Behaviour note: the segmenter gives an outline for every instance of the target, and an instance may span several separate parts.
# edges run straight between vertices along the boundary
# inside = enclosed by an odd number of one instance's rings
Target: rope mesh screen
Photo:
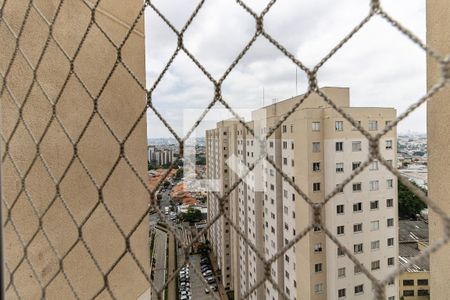
[[[9,163],[20,181],[16,195],[11,199],[3,198],[3,227],[13,231],[23,250],[14,261],[5,261],[5,292],[25,300],[23,290],[28,288],[21,285],[16,275],[24,267],[29,268],[40,291],[40,299],[48,298],[47,289],[57,280],[63,280],[75,299],[83,299],[81,291],[66,270],[65,263],[70,253],[79,247],[85,248],[86,258],[93,263],[103,282],[89,298],[95,298],[106,295],[114,299],[122,298],[114,292],[111,282],[114,271],[126,257],[136,265],[152,289],[152,297],[160,299],[171,282],[176,280],[181,267],[168,274],[163,286],[155,285],[146,266],[138,259],[132,246],[132,238],[139,226],[145,223],[150,210],[155,210],[184,250],[184,264],[189,264],[193,271],[198,274],[206,288],[209,286],[198,267],[191,263],[189,257],[191,246],[221,218],[225,218],[237,233],[259,257],[264,264],[265,278],[249,289],[241,299],[248,298],[259,286],[270,281],[282,296],[289,299],[283,288],[278,286],[270,274],[270,265],[314,228],[320,228],[362,271],[372,282],[376,299],[385,299],[385,286],[410,266],[424,259],[447,242],[450,236],[450,218],[436,203],[405,178],[382,157],[379,151],[379,142],[383,136],[450,82],[450,58],[435,52],[383,9],[379,1],[373,0],[367,10],[367,16],[312,68],[306,66],[264,29],[264,18],[277,1],[271,0],[259,15],[242,1],[238,0],[230,5],[238,5],[256,21],[254,34],[220,78],[215,78],[190,51],[184,44],[184,35],[206,1],[200,1],[181,30],[177,29],[152,1],[147,0],[135,14],[134,22],[127,26],[122,39],[113,38],[98,20],[102,0],[93,1],[79,0],[79,4],[91,13],[86,27],[80,27],[80,41],[76,49],[66,49],[63,42],[54,34],[62,17],[61,13],[68,0],[55,0],[55,12],[50,19],[47,13],[41,10],[40,1],[25,1],[23,14],[13,22],[4,15],[9,3],[17,0],[2,0],[0,4],[0,29],[8,34],[14,42],[10,46],[10,56],[7,64],[0,74],[1,81],[0,98],[10,97],[17,113],[15,122],[8,134],[2,133],[2,164]],[[149,188],[147,179],[127,154],[127,146],[140,122],[144,120],[147,113],[151,109],[179,143],[180,157],[183,157],[184,144],[201,122],[210,109],[217,103],[224,105],[237,120],[243,120],[222,95],[220,87],[257,39],[265,39],[305,73],[308,79],[308,88],[306,93],[267,133],[261,143],[268,139],[311,94],[317,94],[358,130],[369,142],[369,155],[366,161],[319,203],[314,203],[271,158],[262,154],[253,166],[222,195],[214,193],[222,204],[256,166],[265,159],[311,207],[314,216],[313,223],[303,230],[279,252],[269,259],[265,258],[227,214],[223,205],[219,206],[219,214],[212,216],[206,227],[187,244],[177,230],[155,203],[155,195],[170,172],[165,173],[155,188]],[[440,80],[406,110],[380,132],[372,135],[348,114],[334,103],[332,99],[320,89],[316,75],[323,65],[329,60],[359,31],[375,16],[379,16],[418,46],[442,68]],[[382,280],[377,279],[337,237],[321,221],[321,210],[340,190],[365,169],[374,159],[378,161],[443,219],[445,228],[445,235],[408,263],[397,268]],[[184,52],[210,82],[215,94],[199,118],[185,136],[179,136],[168,122],[153,104],[153,95],[179,52]],[[151,10],[159,16],[178,39],[177,47],[153,84],[148,87],[125,61],[123,53],[136,26],[142,21],[145,10]],[[146,96],[146,104],[126,132],[117,132],[99,108],[101,97],[119,68],[127,73]],[[117,167],[123,164],[138,181],[148,196],[148,209],[125,230],[105,198],[104,189]],[[101,123],[117,145],[118,151],[116,159],[103,180],[99,181],[80,154],[84,139],[86,131],[94,121]],[[77,61],[92,31],[98,31],[114,50],[116,56],[109,72],[101,76],[102,83],[96,90],[89,86],[77,70]],[[106,269],[98,262],[102,259],[92,249],[83,232],[98,207],[103,209],[123,242],[124,247]],[[75,215],[61,189],[65,177],[74,163],[78,163],[95,188],[98,196],[90,210],[81,218]],[[71,81],[76,81],[91,100],[91,110],[83,125],[83,129],[76,138],[64,124],[58,111],[58,106],[63,93]],[[52,166],[41,153],[47,132],[56,124],[62,129],[61,138],[73,148],[68,165],[56,176]],[[46,214],[57,205],[61,206],[77,233],[76,239],[62,252],[56,247],[50,231],[44,226]],[[40,70],[49,62],[43,58],[51,48],[57,48],[69,65],[59,90],[50,92],[40,79]],[[44,208],[37,206],[26,180],[35,164],[41,164],[48,175],[54,192]],[[55,260],[55,273],[47,280],[41,280],[36,267],[28,255],[35,239],[42,239],[49,245]],[[30,97],[37,91],[42,94],[48,102],[46,108],[50,116],[40,135],[35,135],[33,126],[24,117]],[[28,57],[23,44],[25,28],[32,18],[37,19],[48,28],[45,42],[37,57]],[[35,148],[30,166],[22,168],[16,158],[12,144],[19,130],[27,132],[30,139],[28,146]],[[31,232],[26,232],[18,225],[13,213],[23,196],[28,202],[37,225]],[[11,87],[18,79],[12,71],[15,61],[23,59],[30,71],[31,83],[22,87],[20,96]],[[253,130],[245,122],[239,122],[255,137]],[[170,169],[175,169],[179,161],[174,161]],[[216,299],[221,299],[217,293],[212,293]]]

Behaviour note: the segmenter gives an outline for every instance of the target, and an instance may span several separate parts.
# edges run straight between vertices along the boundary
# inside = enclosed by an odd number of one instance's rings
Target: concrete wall
[[[40,151],[56,181],[68,170],[60,185],[60,193],[70,209],[76,222],[80,224],[87,218],[82,230],[82,235],[102,271],[106,273],[125,250],[125,241],[102,205],[97,206],[100,195],[78,160],[71,162],[74,153],[72,145],[57,122],[53,120],[40,147]],[[36,277],[26,261],[22,261],[23,248],[10,221],[5,228],[5,256],[10,271],[15,269],[14,284],[22,299],[40,299],[41,291],[37,278],[45,285],[58,273],[58,261],[39,226],[39,221],[25,193],[21,193],[21,180],[9,158],[2,163],[4,199],[8,206],[15,205],[11,212],[12,219],[24,243],[29,244],[27,257],[36,271]],[[91,299],[103,286],[103,279],[83,244],[78,241],[78,231],[59,197],[47,212],[46,210],[57,191],[41,160],[37,160],[23,183],[39,214],[47,213],[42,219],[42,227],[60,256],[68,253],[61,265],[80,299]],[[124,137],[145,107],[145,94],[120,64],[98,100],[98,109],[120,140]],[[125,162],[121,160],[103,190],[104,201],[125,233],[129,233],[148,208],[149,196]],[[119,156],[120,147],[96,114],[78,144],[78,153],[97,184],[101,185]],[[93,95],[97,95],[116,60],[116,51],[95,25],[88,35],[75,62],[75,70]],[[71,138],[75,140],[80,136],[93,111],[93,102],[77,80],[71,75],[56,106],[56,112]],[[55,36],[69,56],[73,56],[90,21],[91,11],[80,1],[65,1],[53,30]],[[120,44],[140,10],[143,1],[137,0],[126,1],[112,0],[101,2],[96,14],[96,21],[116,44]],[[150,286],[128,252],[108,275],[110,289],[118,299],[137,299]],[[51,99],[56,100],[71,68],[69,63],[53,41],[51,40],[36,77]],[[52,108],[40,89],[35,84],[23,109],[23,118],[38,141],[52,116]],[[19,45],[34,66],[48,35],[48,28],[35,9],[32,8]],[[145,82],[144,22],[142,18],[123,48],[122,57],[141,82]],[[36,154],[36,147],[22,123],[19,124],[9,146],[9,151],[22,175],[28,170]],[[125,146],[126,154],[142,177],[146,178],[146,121],[143,117]],[[19,104],[23,103],[33,75],[23,56],[19,53],[7,78],[8,86]],[[130,239],[132,251],[144,269],[148,270],[148,222],[144,219]],[[1,99],[1,133],[8,140],[19,116],[12,97],[5,91]],[[7,1],[3,17],[17,34],[23,21],[28,1]],[[0,22],[0,39],[2,43],[0,54],[0,72],[4,74],[14,50],[15,39],[8,31],[4,22]],[[73,295],[62,273],[58,274],[46,289],[45,299],[74,299]],[[53,19],[59,0],[40,0],[33,2],[47,19]],[[8,288],[7,299],[16,299],[13,288]],[[111,299],[104,289],[98,298]]]
[[[438,203],[441,208],[448,214],[450,214],[450,186],[449,182],[450,174],[450,108],[449,104],[450,94],[450,87],[448,85],[431,99],[428,103],[428,144],[429,196]],[[427,3],[427,44],[443,56],[450,55],[450,20],[449,16],[450,8],[450,2],[447,0],[429,0]],[[450,244],[447,245],[434,254],[430,257],[431,267],[431,295],[432,299],[446,299],[450,293],[450,259],[448,254],[450,253]],[[432,211],[430,211],[429,220],[430,237],[431,243],[441,238],[443,233],[442,225],[439,217]],[[441,75],[439,66],[428,56],[428,71],[427,76],[428,80],[427,84],[429,88],[435,84]]]

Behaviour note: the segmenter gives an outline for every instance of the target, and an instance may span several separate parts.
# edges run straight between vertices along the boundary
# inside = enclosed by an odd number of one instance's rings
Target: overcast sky
[[[322,67],[318,75],[319,86],[344,86],[350,88],[350,102],[352,106],[395,107],[400,113],[426,93],[426,57],[424,52],[384,20],[376,16]],[[312,67],[319,61],[369,13],[369,0],[279,0],[265,17],[265,29],[270,34],[308,67]],[[254,34],[255,24],[254,19],[233,0],[208,0],[185,34],[184,44],[216,79],[221,76]],[[261,35],[256,42],[223,83],[223,95],[230,105],[244,114],[262,106],[262,92],[264,87],[265,104],[271,103],[273,99],[283,100],[296,94],[295,65]],[[179,134],[183,135],[185,123],[192,125],[193,121],[213,98],[213,85],[184,53],[180,53],[153,94],[154,105]],[[146,12],[147,86],[151,87],[176,48],[177,40],[175,35],[149,7]],[[382,4],[386,11],[424,41],[425,37],[425,0],[382,0]],[[191,0],[152,1],[178,29],[182,28],[198,2]],[[399,125],[399,132],[426,132],[426,104]],[[171,136],[153,113],[148,112],[148,134],[149,138]],[[222,104],[216,104],[217,112],[209,114],[208,119],[199,128],[197,135],[203,135],[204,128],[211,128],[216,120],[229,117],[224,111]],[[306,91],[307,83],[303,71],[298,70],[298,95]],[[256,0],[247,0],[248,5],[259,13],[268,1]],[[183,115],[191,118],[183,121]]]

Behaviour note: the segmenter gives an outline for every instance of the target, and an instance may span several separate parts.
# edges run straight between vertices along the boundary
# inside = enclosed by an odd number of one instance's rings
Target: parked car
[[[213,275],[213,272],[210,270],[208,270],[202,273],[204,277],[211,276],[209,275]]]
[[[210,289],[214,291],[217,291],[218,289],[217,285],[210,285]]]
[[[204,265],[205,266],[201,266],[201,271],[204,272],[207,270],[210,270],[211,269],[210,266]]]

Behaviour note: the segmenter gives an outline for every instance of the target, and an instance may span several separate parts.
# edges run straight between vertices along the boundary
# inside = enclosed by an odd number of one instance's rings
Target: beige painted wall
[[[448,85],[431,99],[428,103],[428,124],[429,178],[429,194],[447,214],[450,214],[450,147],[450,108],[449,104],[450,94],[450,87]],[[450,2],[447,0],[427,0],[427,44],[443,56],[450,55]],[[450,259],[448,254],[450,253],[450,244],[448,244],[430,257],[431,265],[431,295],[432,299],[446,299],[450,293]],[[442,237],[443,231],[442,225],[438,216],[432,211],[430,211],[430,238],[432,243]],[[439,66],[428,56],[428,88],[434,85],[441,75]]]
[[[125,242],[103,206],[99,205],[87,219],[88,213],[98,202],[100,196],[79,161],[74,160],[60,185],[60,191],[78,225],[87,218],[82,231],[84,239],[103,272],[107,272],[125,250]],[[61,199],[57,199],[42,220],[42,226],[60,256],[68,253],[63,262],[64,271],[80,299],[90,299],[103,287],[103,279],[80,241],[72,248],[78,237],[78,232],[63,205]],[[124,137],[145,107],[145,94],[120,64],[98,100],[98,109],[120,140]],[[125,233],[129,233],[148,208],[149,198],[147,192],[122,158],[103,190],[104,201]],[[24,243],[30,243],[27,256],[43,285],[47,284],[58,270],[58,262],[38,225],[38,219],[24,193],[21,193],[11,213],[12,219]],[[95,25],[88,35],[75,62],[75,70],[93,95],[97,95],[116,60],[116,51]],[[119,145],[96,114],[78,145],[78,154],[99,186],[104,181],[119,155]],[[56,113],[74,141],[80,136],[93,110],[93,102],[77,80],[71,75],[56,107]],[[54,35],[69,56],[73,56],[90,21],[91,11],[80,1],[65,1],[54,27]],[[115,43],[120,43],[139,12],[142,4],[140,0],[102,1],[95,19]],[[14,284],[22,299],[39,299],[41,290],[28,264],[20,261],[24,250],[10,222],[5,229],[5,253],[10,271],[19,265],[14,277]],[[128,252],[112,270],[108,277],[110,289],[118,299],[136,299],[148,289],[148,283]],[[59,125],[54,120],[41,144],[40,151],[54,177],[59,180],[73,157],[73,148]],[[57,98],[71,66],[52,39],[37,73],[39,81],[52,100]],[[25,187],[39,214],[43,214],[56,192],[55,184],[48,175],[42,162],[38,159],[25,179]],[[36,139],[40,138],[52,114],[52,108],[36,84],[23,110],[23,117]],[[35,9],[32,9],[19,46],[34,66],[48,35],[48,28]],[[123,48],[122,57],[141,82],[145,82],[144,22],[142,18]],[[9,152],[23,175],[36,155],[36,147],[21,122],[10,143]],[[126,155],[142,177],[146,179],[146,121],[144,116],[125,145]],[[22,55],[18,54],[8,77],[8,86],[19,104],[23,102],[33,74]],[[148,270],[148,223],[145,217],[130,239],[132,251],[144,269]],[[3,164],[3,195],[8,207],[12,205],[21,188],[21,181],[9,158]],[[11,97],[6,91],[1,99],[1,132],[6,139],[11,135],[19,113]],[[17,34],[20,27],[28,1],[7,1],[3,17]],[[8,31],[4,22],[0,23],[0,40],[2,44],[0,54],[0,72],[4,74],[14,49],[15,39]],[[59,273],[46,289],[46,299],[74,299],[63,274]],[[60,0],[35,0],[35,4],[46,18],[51,19]],[[15,299],[16,295],[10,287],[7,294],[7,299]],[[105,289],[98,298],[111,299]]]
[[[430,291],[429,285],[423,285],[419,286],[418,284],[418,280],[423,280],[425,279],[429,281],[430,274],[427,270],[422,272],[408,272],[402,273],[399,277],[399,298],[400,300],[403,295],[403,291],[406,290],[414,290],[414,296],[410,296],[404,297],[404,299],[409,300],[426,300],[430,299],[429,296],[419,296],[418,293],[419,290],[426,290]],[[414,285],[412,286],[404,286],[403,284],[403,280],[414,280]],[[444,299],[446,298],[441,298]]]

